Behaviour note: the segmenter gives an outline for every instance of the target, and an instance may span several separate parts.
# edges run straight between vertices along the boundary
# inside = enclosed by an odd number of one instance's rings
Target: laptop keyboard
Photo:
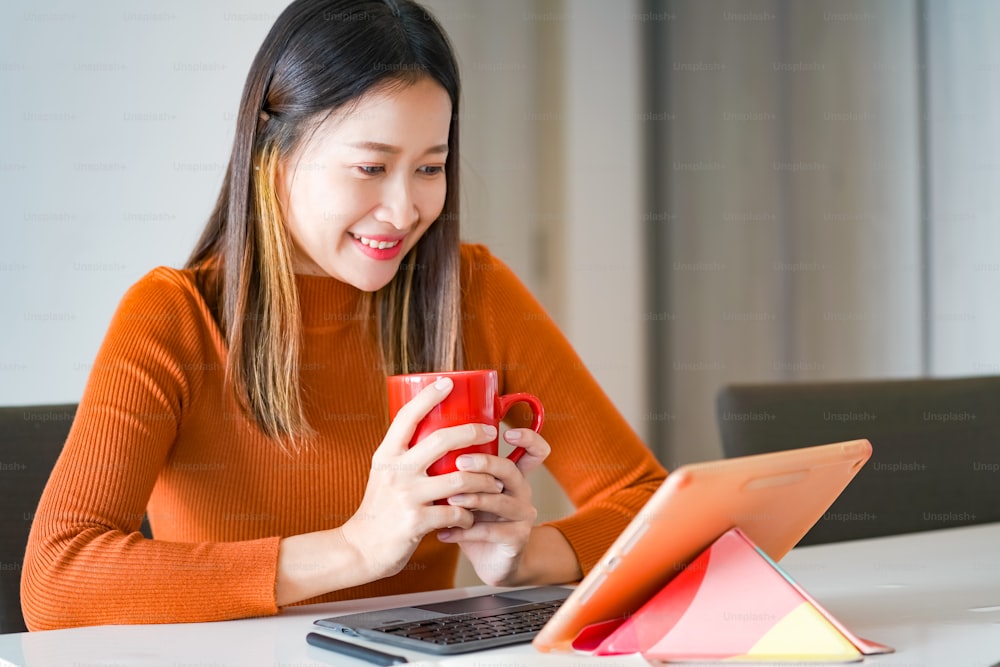
[[[451,646],[496,638],[537,634],[562,603],[562,599],[548,602],[534,603],[519,606],[515,609],[501,612],[480,612],[440,618],[402,623],[380,627],[379,631],[396,637],[405,638],[442,646]]]

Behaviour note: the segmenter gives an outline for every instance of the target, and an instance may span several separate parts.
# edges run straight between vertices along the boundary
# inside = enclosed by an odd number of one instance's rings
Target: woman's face
[[[374,291],[386,285],[397,272],[400,262],[442,212],[447,186],[444,168],[448,152],[449,131],[452,108],[446,89],[430,78],[421,78],[417,83],[376,89],[328,117],[306,141],[303,147],[278,166],[279,195],[294,248],[293,264],[295,273],[330,276],[365,291]]]

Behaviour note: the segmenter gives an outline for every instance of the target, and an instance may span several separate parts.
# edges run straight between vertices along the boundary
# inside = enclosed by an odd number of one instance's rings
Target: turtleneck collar
[[[363,292],[356,287],[331,277],[295,274],[303,325],[307,328],[336,328],[368,317],[368,313],[359,313],[362,302]]]

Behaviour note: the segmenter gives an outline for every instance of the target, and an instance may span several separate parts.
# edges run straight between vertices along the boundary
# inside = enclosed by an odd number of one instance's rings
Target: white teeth
[[[352,236],[363,244],[374,249],[385,249],[394,247],[399,244],[400,240],[394,241],[377,241],[352,233]]]

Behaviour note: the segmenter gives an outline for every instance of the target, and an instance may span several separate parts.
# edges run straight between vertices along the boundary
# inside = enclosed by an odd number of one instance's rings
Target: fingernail
[[[485,425],[483,430],[486,436],[494,439],[497,435],[497,428],[491,425]]]
[[[472,456],[466,455],[461,455],[455,459],[456,467],[460,470],[471,470],[475,468],[475,460]]]
[[[446,541],[451,537],[451,531],[447,530],[443,530],[438,532],[437,536],[439,540]]]
[[[437,390],[442,391],[449,390],[452,386],[453,382],[450,378],[446,377],[442,377],[435,380],[434,386]]]
[[[522,438],[522,433],[518,430],[509,430],[505,432],[505,439],[507,442],[514,443],[519,442]]]
[[[497,487],[498,492],[502,493],[504,490],[504,486],[502,482],[498,479],[494,479],[495,483]]]

